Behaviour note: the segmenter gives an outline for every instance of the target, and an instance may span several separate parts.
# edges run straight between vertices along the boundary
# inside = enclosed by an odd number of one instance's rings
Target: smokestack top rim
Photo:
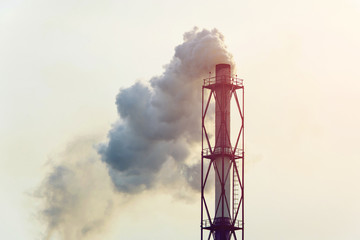
[[[232,66],[230,64],[224,63],[219,63],[221,64],[216,64],[216,70],[224,68],[229,68]]]
[[[220,65],[229,66],[232,64],[226,63],[219,63],[215,65],[218,66],[222,66]]]

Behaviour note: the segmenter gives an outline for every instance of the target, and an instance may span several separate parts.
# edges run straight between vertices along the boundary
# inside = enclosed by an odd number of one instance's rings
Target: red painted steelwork
[[[242,79],[231,77],[231,70],[229,64],[218,64],[216,67],[216,76],[205,79],[202,89],[202,143],[201,166],[201,240],[206,239],[222,240],[239,239],[244,240],[244,88]],[[230,136],[230,104],[233,96],[239,113],[240,121],[241,126],[238,133],[233,147]],[[211,144],[210,137],[206,127],[206,118],[209,113],[209,109],[212,101],[215,101],[215,143]],[[210,173],[215,176],[215,200],[213,200],[215,207],[214,213],[210,212],[208,204],[210,198],[204,190],[209,184],[208,182]],[[237,233],[241,230],[241,236]],[[207,236],[204,231],[208,231]],[[208,92],[207,96],[203,95]],[[238,96],[238,91],[241,96]]]

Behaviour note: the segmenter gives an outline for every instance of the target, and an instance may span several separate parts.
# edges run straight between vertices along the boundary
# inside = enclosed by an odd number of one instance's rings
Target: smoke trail
[[[199,30],[196,28],[184,34],[184,42],[175,48],[175,54],[170,63],[166,65],[163,75],[150,79],[150,87],[139,82],[128,88],[120,90],[116,98],[117,109],[122,121],[115,124],[108,134],[109,143],[100,145],[98,151],[101,155],[103,161],[107,163],[109,168],[109,173],[115,185],[119,191],[132,193],[151,188],[164,179],[159,179],[158,174],[167,161],[174,161],[176,173],[174,177],[182,173],[184,178],[188,179],[188,184],[196,190],[199,185],[198,171],[199,166],[189,164],[190,150],[194,145],[198,144],[201,136],[201,80],[219,63],[228,63],[234,66],[232,55],[228,52],[224,43],[224,36],[217,30]]]
[[[50,239],[54,236],[58,236],[61,239],[71,240],[92,239],[97,234],[109,224],[114,209],[113,205],[115,194],[113,190],[113,186],[103,163],[99,160],[97,155],[92,146],[93,141],[81,139],[72,143],[70,147],[60,156],[56,165],[52,166],[52,170],[39,189],[36,194],[43,199],[45,204],[40,214],[42,220],[46,223],[47,227],[46,240]]]
[[[114,184],[119,192],[128,193],[134,193],[151,188],[160,183],[164,186],[170,186],[179,190],[190,187],[197,190],[200,184],[199,174],[200,168],[195,162],[199,163],[199,142],[201,135],[201,79],[214,69],[216,63],[229,63],[234,65],[231,55],[227,51],[222,34],[215,29],[211,31],[194,29],[184,34],[184,42],[175,48],[175,55],[169,64],[165,68],[164,73],[160,76],[152,78],[149,86],[139,83],[120,91],[116,98],[117,109],[121,119],[115,124],[108,134],[108,142],[98,145],[96,153],[92,147],[94,141],[88,140],[75,141],[56,164],[38,191],[38,195],[44,200],[45,205],[41,213],[41,217],[46,223],[48,232],[45,239],[50,240],[54,235],[66,240],[99,239],[97,233],[111,222],[111,214],[114,209],[114,201],[119,199],[112,189]],[[185,194],[176,192],[178,196],[186,198]],[[98,152],[102,160],[100,162]]]

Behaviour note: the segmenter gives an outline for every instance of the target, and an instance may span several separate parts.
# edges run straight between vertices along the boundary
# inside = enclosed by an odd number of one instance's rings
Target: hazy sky
[[[92,204],[99,206],[112,198],[114,207],[108,221],[85,239],[164,239],[200,239],[200,197],[194,193],[190,196],[162,186],[131,197],[113,193],[104,165],[99,161],[93,146],[106,140],[107,133],[118,118],[114,99],[121,88],[128,87],[138,81],[146,82],[153,76],[161,75],[174,54],[174,47],[182,43],[184,33],[196,27],[209,29],[216,28],[224,34],[226,43],[236,62],[238,76],[245,79],[246,157],[245,233],[248,240],[323,240],[352,240],[360,238],[360,190],[358,186],[360,163],[360,114],[357,109],[360,101],[360,0],[246,1],[165,1],[125,0],[55,1],[51,0],[13,1],[1,0],[0,5],[0,173],[0,239],[44,239],[46,230],[38,215],[43,202],[34,194],[54,166],[63,159],[95,159],[89,170],[78,163],[79,173],[73,179],[75,187],[94,181],[94,190],[83,195],[100,201],[83,206],[84,216],[98,216],[91,209]],[[61,239],[55,233],[50,240]]]

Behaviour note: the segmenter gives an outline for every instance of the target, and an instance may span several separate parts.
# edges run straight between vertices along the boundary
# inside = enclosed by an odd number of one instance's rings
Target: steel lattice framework
[[[244,240],[244,91],[243,80],[229,75],[222,76],[217,73],[215,77],[210,77],[204,80],[202,91],[202,142],[201,165],[201,240],[206,239],[225,240],[236,239],[240,239]],[[237,134],[236,140],[232,143],[230,137],[230,118],[230,102],[235,103],[238,112],[241,125]],[[214,145],[205,124],[211,122],[209,109],[215,105],[216,111],[216,117],[217,121],[215,131],[216,136]],[[213,197],[209,196],[206,187],[211,184],[209,179],[211,179],[210,175],[214,175],[217,186],[215,201]],[[213,214],[209,207],[210,202],[215,205],[215,213]],[[227,142],[225,144],[218,143],[219,141]]]

